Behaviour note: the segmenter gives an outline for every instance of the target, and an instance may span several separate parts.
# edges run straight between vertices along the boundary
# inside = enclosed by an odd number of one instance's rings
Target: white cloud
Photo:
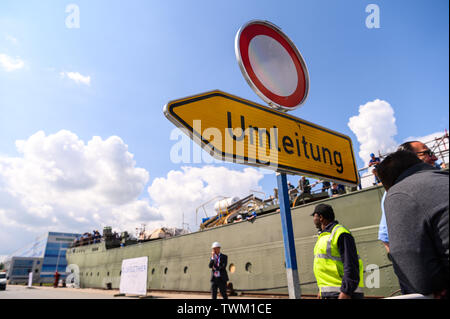
[[[78,72],[60,72],[60,77],[63,78],[67,76],[70,79],[77,83],[81,83],[89,86],[91,82],[91,77],[89,76],[84,76],[82,75]]]
[[[1,53],[0,54],[0,65],[5,71],[9,72],[17,70],[22,69],[25,65],[24,61],[19,58],[20,57],[13,58],[5,54]]]
[[[437,148],[435,138],[444,136],[445,132],[437,132],[421,137],[412,136],[405,138],[402,142],[398,143],[395,139],[397,132],[396,121],[393,108],[388,102],[377,99],[359,107],[359,114],[350,118],[348,124],[350,128],[356,136],[360,145],[359,150],[359,155],[367,167],[370,157],[370,153],[374,153],[378,156],[380,152],[383,155],[396,150],[399,145],[407,141],[420,141],[427,144],[429,148],[437,152],[438,158],[442,160]],[[372,168],[361,172],[361,182],[362,188],[372,186],[374,179],[372,172]],[[444,158],[445,162],[448,162],[448,153]],[[446,147],[449,147],[447,139]],[[441,147],[443,150],[444,146],[442,143]]]
[[[377,99],[359,107],[359,115],[350,118],[348,124],[349,128],[354,132],[360,144],[359,156],[366,165],[369,161],[371,152],[378,155],[379,152],[383,153],[394,151],[398,145],[394,138],[397,133],[397,128],[395,122],[394,110],[388,102]]]
[[[182,222],[182,215],[184,211],[185,223],[189,224],[191,230],[197,230],[199,226],[201,218],[205,217],[204,211],[200,209],[197,224],[195,214],[196,208],[215,197],[216,196],[232,197],[237,196],[241,198],[250,194],[250,190],[262,190],[258,183],[264,176],[259,170],[252,168],[244,168],[242,171],[238,170],[231,170],[225,167],[210,166],[206,166],[201,168],[191,167],[182,167],[182,170],[172,171],[168,173],[166,178],[156,178],[148,189],[148,193],[154,202],[157,209],[164,217],[166,222],[172,226],[180,226]],[[207,207],[207,212],[208,216],[213,216],[213,203]]]
[[[181,226],[181,215],[185,212],[185,221],[190,224],[191,230],[197,230],[195,223],[195,208],[216,195],[233,196],[245,196],[249,194],[250,189],[260,190],[258,183],[264,176],[261,172],[253,168],[234,170],[216,166],[194,167],[184,167],[180,170],[171,170],[166,177],[155,178],[145,193],[149,177],[148,170],[137,167],[133,156],[128,150],[128,146],[116,135],[104,140],[97,136],[86,142],[70,131],[64,130],[47,136],[42,130],[24,140],[16,141],[16,147],[19,153],[17,157],[0,156],[0,242],[12,244],[0,246],[0,254],[8,254],[29,243],[38,236],[48,231],[76,232],[80,233],[109,226],[116,230],[127,230],[133,234],[136,227],[143,223],[151,230],[161,226]]]
[[[149,179],[149,174],[145,169],[137,167],[132,154],[128,152],[128,147],[118,136],[112,136],[105,140],[95,136],[86,144],[73,133],[64,130],[47,136],[41,131],[24,140],[15,142],[21,157],[0,157],[0,236],[1,242],[15,242],[17,236],[27,236],[31,239],[50,230],[76,232],[83,232],[109,225],[126,229],[133,229],[138,223],[163,219],[146,199],[139,199]],[[0,252],[4,253],[8,247],[2,246]]]

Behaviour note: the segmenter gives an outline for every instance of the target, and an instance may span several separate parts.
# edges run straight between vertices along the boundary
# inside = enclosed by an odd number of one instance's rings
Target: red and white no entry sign
[[[254,20],[247,23],[238,31],[235,41],[235,50],[237,59],[241,70],[245,78],[256,94],[271,106],[277,109],[285,111],[293,110],[303,104],[307,97],[309,89],[309,79],[307,67],[301,55],[293,43],[278,27],[267,21]]]

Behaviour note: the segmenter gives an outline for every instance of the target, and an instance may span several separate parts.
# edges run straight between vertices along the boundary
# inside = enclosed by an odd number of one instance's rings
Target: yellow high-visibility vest
[[[314,265],[313,269],[321,295],[328,292],[335,292],[339,293],[342,283],[342,278],[344,274],[343,265],[337,243],[340,235],[344,233],[351,233],[343,226],[338,224],[333,227],[332,232],[322,232],[319,236],[314,248]],[[358,293],[363,293],[364,282],[363,279],[363,263],[358,254],[359,266],[359,272],[360,278],[358,288],[353,292]]]

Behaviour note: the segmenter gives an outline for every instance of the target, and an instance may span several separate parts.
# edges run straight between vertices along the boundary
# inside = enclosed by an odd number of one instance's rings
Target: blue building
[[[6,259],[5,264],[7,271],[7,276],[11,283],[19,283],[28,281],[28,273],[33,272],[33,282],[38,283],[53,282],[55,272],[58,271],[61,275],[62,280],[66,275],[67,260],[66,259],[66,251],[75,238],[81,236],[81,234],[53,232],[49,232],[35,239],[35,241],[13,253]]]

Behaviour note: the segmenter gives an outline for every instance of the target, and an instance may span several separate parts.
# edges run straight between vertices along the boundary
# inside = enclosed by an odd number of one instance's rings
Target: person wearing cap
[[[323,299],[358,299],[363,298],[363,264],[357,252],[355,241],[349,230],[339,224],[335,217],[333,209],[330,205],[324,204],[320,204],[315,207],[313,214],[312,213],[314,223],[319,232],[318,239],[314,248],[314,266],[313,268],[319,290],[319,297]]]
[[[375,178],[375,182],[374,185],[375,185],[381,182],[380,181],[377,174],[377,167],[380,163],[380,159],[379,157],[375,157],[375,155],[376,154],[372,153],[370,155],[371,158],[369,162],[369,167],[374,166],[374,168],[372,171],[373,174]]]
[[[228,280],[228,276],[226,268],[227,264],[227,255],[225,255],[220,252],[221,246],[219,242],[214,242],[212,245],[212,249],[211,258],[209,264],[209,268],[211,268],[211,285],[212,299],[217,299],[217,290],[218,288],[223,298],[224,299],[228,299],[226,291],[226,285]]]

